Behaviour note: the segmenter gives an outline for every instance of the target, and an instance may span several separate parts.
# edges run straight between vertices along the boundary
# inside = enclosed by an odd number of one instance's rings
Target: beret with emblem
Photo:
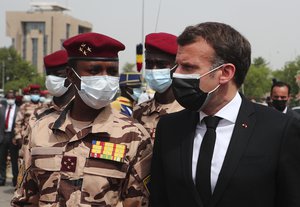
[[[161,33],[153,33],[146,35],[145,42],[145,48],[149,50],[150,49],[154,49],[159,50],[168,54],[175,55],[176,55],[178,46],[177,45],[177,37],[174,35],[167,33],[159,32]]]
[[[82,59],[95,60],[99,60],[118,61],[118,52],[124,50],[125,46],[119,41],[105,35],[97,33],[83,33],[68,39],[63,42],[63,46],[66,50],[68,54],[69,59]]]
[[[66,51],[67,50],[59,50],[44,57],[44,61],[45,69],[47,70],[58,69],[56,68],[66,69],[64,68],[67,64],[68,60],[68,55]]]
[[[135,86],[140,87],[142,83],[141,82],[141,74],[139,73],[121,73],[120,76],[119,85],[122,86]]]

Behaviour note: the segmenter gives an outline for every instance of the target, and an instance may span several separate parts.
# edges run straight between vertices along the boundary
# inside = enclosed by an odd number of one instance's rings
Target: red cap
[[[162,33],[153,33],[146,35],[145,43],[145,47],[146,49],[150,49],[153,48],[161,51],[172,55],[176,55],[178,46],[177,45],[177,37],[171,34],[160,32]]]
[[[22,93],[24,94],[28,94],[30,89],[28,88],[30,87],[25,87],[27,88],[23,88]]]
[[[45,95],[49,94],[48,90],[44,90],[40,91],[40,93],[41,96],[47,96]]]
[[[69,59],[85,59],[106,60],[118,60],[118,52],[125,49],[125,46],[120,42],[110,37],[101,34],[95,33],[84,33],[70,38],[63,42],[63,46],[67,51]]]
[[[57,51],[44,57],[44,63],[46,70],[53,68],[61,67],[67,64],[68,60],[68,55],[66,51],[64,50],[61,50]]]
[[[30,84],[29,86],[28,84],[29,91],[33,90],[37,90],[35,89],[40,90],[40,85],[36,84]]]

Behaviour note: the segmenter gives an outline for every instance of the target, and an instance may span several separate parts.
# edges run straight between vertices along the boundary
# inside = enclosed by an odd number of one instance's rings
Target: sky
[[[300,55],[300,28],[299,24],[300,16],[300,0],[211,0],[207,1],[199,0],[83,0],[44,0],[43,2],[55,2],[68,7],[72,10],[66,12],[76,18],[90,22],[93,26],[93,32],[101,33],[112,37],[122,42],[126,47],[125,51],[119,53],[120,64],[121,68],[126,62],[135,63],[136,56],[135,51],[136,44],[141,43],[145,35],[154,32],[167,32],[179,36],[186,26],[193,25],[203,22],[210,21],[222,22],[230,25],[244,35],[250,42],[252,46],[252,58],[261,56],[267,61],[272,69],[281,69],[287,61],[293,61],[296,57]],[[0,47],[5,47],[10,46],[11,40],[6,36],[5,19],[5,11],[26,11],[30,9],[30,2],[41,2],[40,0],[1,0],[0,7]],[[144,1],[144,10],[142,9]],[[144,13],[144,22],[142,19]]]

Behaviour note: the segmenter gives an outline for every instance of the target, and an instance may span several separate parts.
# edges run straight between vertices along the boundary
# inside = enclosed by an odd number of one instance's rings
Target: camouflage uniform
[[[43,106],[43,104],[41,103],[35,104],[31,102],[28,103],[23,103],[25,104],[21,105],[19,110],[17,114],[15,126],[15,139],[19,142],[25,143],[24,142],[26,141],[24,139],[26,135],[26,131],[31,119],[35,120],[34,116],[30,116],[33,115],[35,110],[37,109],[41,109]]]
[[[171,103],[167,104],[161,104],[155,101],[155,99],[154,98],[142,103],[135,106],[133,110],[133,118],[134,118],[140,123],[144,126],[149,133],[152,139],[156,138],[155,137],[155,134],[156,126],[161,116],[167,114],[179,111],[183,109],[183,108],[176,100]]]
[[[139,124],[135,123],[133,119],[118,112],[107,106],[100,113],[93,122],[84,128],[76,132],[69,116],[69,106],[61,114],[54,112],[42,118],[35,123],[30,134],[30,147],[32,163],[22,180],[23,191],[16,191],[13,199],[12,204],[16,206],[25,206],[70,206],[148,206],[148,192],[145,184],[149,177],[152,152],[152,148],[149,135],[145,129]],[[100,141],[111,145],[118,144],[126,147],[125,155],[123,161],[112,161],[111,157],[104,159],[91,154],[95,141]]]

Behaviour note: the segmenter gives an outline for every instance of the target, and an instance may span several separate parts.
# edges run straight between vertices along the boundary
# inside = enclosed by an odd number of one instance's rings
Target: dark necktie
[[[8,110],[6,117],[5,124],[5,129],[8,129],[9,120],[11,109],[12,106],[10,104]]]
[[[219,117],[212,116],[208,116],[203,119],[206,125],[207,129],[207,130],[204,136],[201,144],[200,151],[198,159],[196,175],[196,187],[198,191],[203,202],[204,206],[207,206],[212,195],[211,186],[211,162],[213,154],[216,137],[216,132],[215,130],[221,118]]]

